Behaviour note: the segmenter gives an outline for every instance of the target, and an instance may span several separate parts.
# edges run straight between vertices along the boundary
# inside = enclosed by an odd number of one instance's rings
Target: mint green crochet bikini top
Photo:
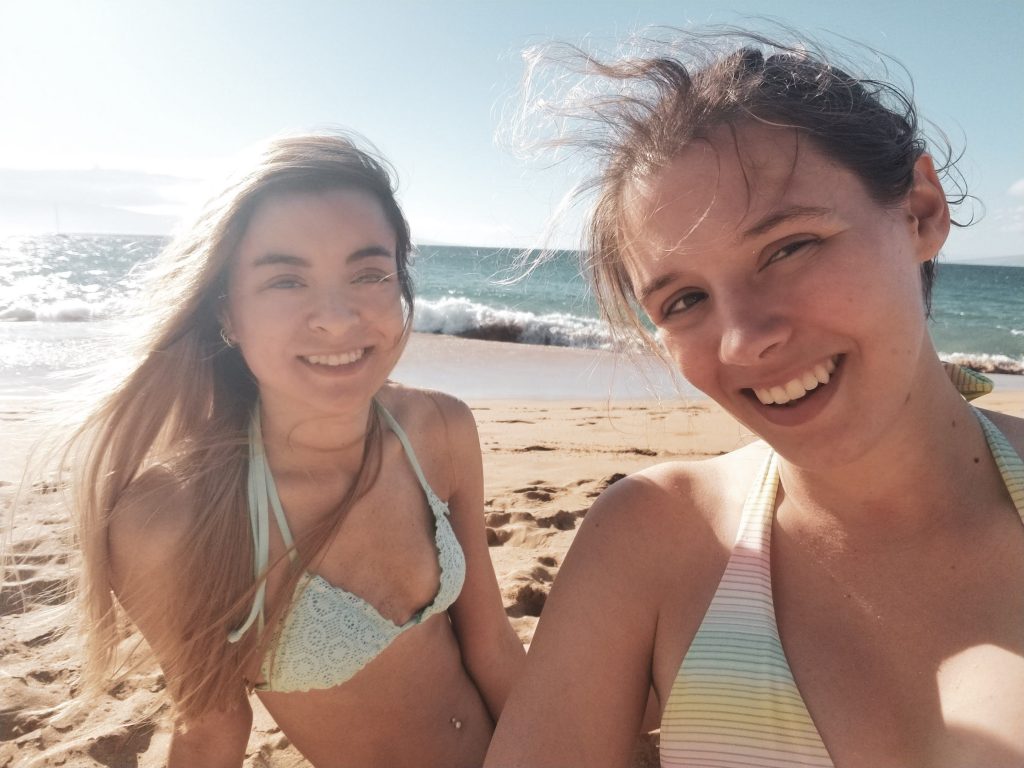
[[[432,601],[401,625],[391,622],[360,596],[333,585],[317,574],[306,572],[297,583],[291,605],[277,629],[260,669],[264,682],[254,686],[255,690],[284,692],[331,688],[346,682],[381,653],[403,632],[448,609],[461,593],[466,569],[464,554],[449,521],[449,509],[428,484],[405,432],[383,406],[376,402],[378,413],[398,438],[422,488],[435,520],[435,541],[441,573],[438,589]],[[265,574],[269,559],[269,509],[273,509],[275,520],[293,562],[296,557],[292,538],[263,447],[258,407],[249,426],[249,456],[248,495],[250,519],[255,549],[255,576],[259,584],[247,621],[228,635],[229,642],[237,642],[255,622],[261,635],[264,629]]]

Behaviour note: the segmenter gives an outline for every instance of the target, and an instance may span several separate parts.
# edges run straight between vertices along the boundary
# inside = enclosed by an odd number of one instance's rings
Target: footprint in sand
[[[520,494],[531,500],[547,502],[552,500],[558,489],[554,487],[541,485],[542,481],[537,482],[514,490],[513,493]]]
[[[144,754],[149,748],[156,726],[154,720],[145,720],[141,722],[123,726],[111,733],[98,737],[88,750],[88,755],[100,763],[107,766],[137,764],[137,762],[131,762],[129,755],[135,756],[136,760],[138,755]]]
[[[614,473],[600,482],[599,487],[585,493],[586,496],[590,498],[594,498],[598,496],[611,485],[628,476],[623,473]]]
[[[541,545],[558,531],[566,531],[575,529],[578,519],[587,514],[587,509],[573,511],[560,510],[550,515],[539,516],[526,511],[498,512],[489,513],[485,517],[485,533],[489,547],[502,546],[506,544],[528,547]]]
[[[38,481],[32,484],[32,489],[34,493],[41,494],[50,494],[55,493],[68,487],[68,483],[63,481],[44,480],[42,481]]]
[[[530,582],[516,586],[512,591],[510,603],[505,606],[506,614],[511,617],[518,618],[525,616],[539,617],[548,596],[548,589]]]
[[[70,598],[69,578],[40,575],[39,569],[19,564],[7,567],[5,582],[0,590],[0,616],[23,613],[37,605],[55,605],[68,602]]]
[[[507,524],[511,518],[511,513],[505,511],[503,512],[492,512],[485,515],[485,525],[490,528],[496,528]]]
[[[576,528],[577,519],[583,517],[588,510],[580,510],[574,511],[562,510],[558,510],[555,514],[536,518],[537,526],[544,528],[554,528],[558,530],[572,530]]]
[[[537,556],[538,564],[527,570],[520,571],[510,576],[511,586],[503,590],[506,614],[512,618],[531,617],[539,617],[546,602],[551,585],[557,577],[558,567],[558,558],[551,554]]]
[[[35,731],[41,727],[42,721],[32,714],[21,710],[6,710],[0,712],[0,742],[8,742]]]
[[[485,533],[488,547],[498,547],[503,545],[511,537],[512,532],[505,528],[499,528],[485,527]]]
[[[58,680],[69,678],[73,673],[69,670],[60,670],[56,671],[48,669],[39,669],[28,672],[28,676],[35,681],[44,684],[51,684]]]
[[[36,648],[48,645],[61,639],[63,635],[63,629],[50,629],[40,634],[26,638],[21,644],[28,648]],[[66,674],[70,674],[68,670],[61,670],[60,674],[55,674],[48,671],[41,670],[30,674],[31,676],[43,682],[51,682],[42,678],[46,676],[50,676],[54,679],[65,677]]]
[[[502,546],[513,535],[514,530],[508,527],[510,524],[521,523],[532,523],[536,521],[532,514],[520,511],[512,512],[503,511],[488,513],[485,517],[485,533],[489,547]]]

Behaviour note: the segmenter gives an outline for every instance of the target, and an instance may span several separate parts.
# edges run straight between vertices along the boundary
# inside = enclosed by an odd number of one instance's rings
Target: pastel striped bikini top
[[[795,683],[780,641],[773,604],[770,565],[770,538],[779,479],[777,456],[772,452],[744,505],[737,540],[717,591],[674,681],[661,721],[661,765],[665,768],[684,766],[708,768],[833,768],[833,764]],[[1024,524],[1024,463],[998,429],[982,413],[975,411],[1008,491]]]
[[[432,511],[435,524],[435,542],[441,574],[435,598],[403,624],[394,623],[361,597],[331,584],[318,574],[306,572],[297,583],[289,610],[283,616],[260,668],[264,683],[253,686],[255,690],[284,692],[331,688],[346,682],[381,653],[403,632],[448,609],[461,592],[466,572],[465,556],[451,526],[448,505],[436,495],[427,482],[410,443],[400,425],[382,405],[375,403],[380,416],[400,441]],[[265,456],[257,407],[250,424],[248,490],[250,518],[255,549],[255,576],[259,584],[247,621],[228,635],[229,642],[238,642],[255,622],[261,635],[264,630],[265,575],[269,559],[269,509],[273,510],[274,518],[293,562],[296,557],[292,536]]]

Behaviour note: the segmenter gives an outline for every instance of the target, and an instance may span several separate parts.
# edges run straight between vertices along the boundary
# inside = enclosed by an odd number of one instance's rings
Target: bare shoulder
[[[699,461],[681,461],[659,464],[624,478],[608,488],[594,505],[586,520],[589,527],[614,529],[627,528],[632,529],[642,522],[641,530],[646,538],[660,539],[667,533],[690,540],[695,536],[703,540],[718,539],[731,545],[744,498],[759,469],[770,451],[764,443],[754,443],[745,447],[721,456]]]
[[[147,470],[131,483],[116,504],[109,518],[108,539],[111,562],[111,573],[115,588],[120,594],[127,581],[148,576],[150,572],[160,569],[172,561],[182,541],[191,527],[196,513],[190,486],[165,466],[156,466]]]
[[[442,392],[415,388],[389,383],[378,394],[379,400],[400,425],[409,438],[421,466],[434,490],[443,498],[450,499],[464,490],[474,496],[482,493],[482,471],[479,440],[474,417],[469,407],[459,399]]]
[[[592,582],[595,573],[618,573],[618,579],[638,587],[632,593],[678,601],[693,590],[703,594],[703,583],[717,581],[734,541],[745,496],[769,450],[759,442],[711,460],[663,463],[621,479],[602,493],[585,518],[559,577],[577,570],[586,575],[582,583]]]
[[[445,430],[451,435],[456,435],[461,431],[471,428],[475,436],[475,422],[471,410],[464,402],[449,394],[439,391],[409,387],[394,383],[389,383],[378,392],[378,397],[381,402],[401,425],[406,432],[427,433],[433,435]]]

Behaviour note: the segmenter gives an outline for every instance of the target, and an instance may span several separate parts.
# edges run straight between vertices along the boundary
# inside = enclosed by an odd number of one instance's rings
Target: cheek
[[[380,330],[388,336],[400,336],[404,331],[406,322],[407,312],[403,302],[395,300],[381,305],[374,309],[375,322]]]
[[[404,328],[406,319],[409,315],[409,309],[404,300],[400,290],[396,288],[395,292],[381,298],[374,311],[386,322],[396,324]]]
[[[675,368],[690,383],[705,392],[711,387],[717,363],[717,351],[708,340],[702,339],[697,332],[672,332],[660,329],[657,338],[659,343],[668,355]]]

